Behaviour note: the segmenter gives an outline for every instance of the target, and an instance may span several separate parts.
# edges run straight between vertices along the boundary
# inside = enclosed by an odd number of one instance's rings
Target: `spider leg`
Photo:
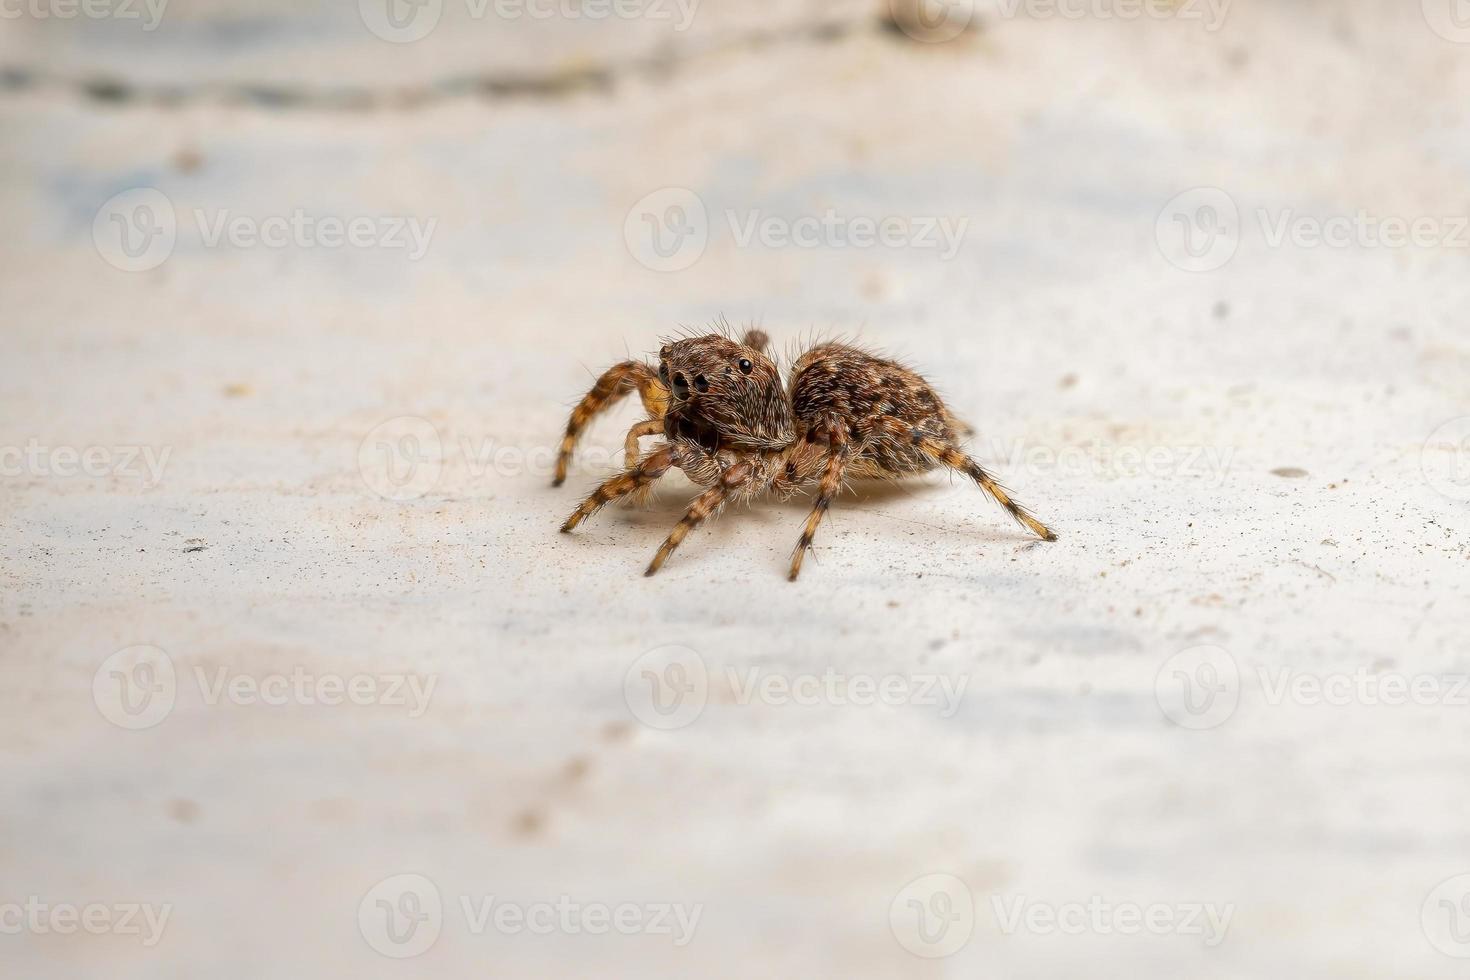
[[[663,446],[644,457],[624,472],[605,481],[572,513],[560,528],[563,533],[570,532],[604,505],[609,502],[636,492],[650,485],[675,465],[677,457],[673,446]]]
[[[1047,541],[1056,541],[1056,534],[1037,519],[1024,507],[1012,498],[1007,490],[976,461],[952,443],[924,432],[899,419],[884,416],[878,423],[892,437],[904,440],[935,461],[974,480],[981,489],[1007,510],[1016,521],[1040,538]]]
[[[788,580],[795,581],[798,577],[805,554],[811,547],[814,536],[834,497],[840,491],[844,471],[852,455],[851,446],[845,426],[839,425],[825,426],[830,442],[830,448],[825,469],[821,478],[817,496],[798,543],[791,556]]]
[[[614,404],[636,387],[645,407],[653,417],[662,418],[667,408],[668,394],[654,370],[642,362],[630,360],[615,365],[604,372],[572,411],[560,447],[553,485],[558,486],[564,482],[577,440],[594,417]]]
[[[716,516],[729,500],[747,489],[752,479],[753,468],[747,463],[738,463],[724,472],[717,483],[694,498],[686,512],[657,551],[646,571],[645,576],[651,576],[657,573],[688,533],[706,520]]]
[[[645,436],[662,434],[664,430],[664,421],[656,418],[637,423],[630,428],[625,438],[625,460],[634,460],[640,456],[639,439]]]

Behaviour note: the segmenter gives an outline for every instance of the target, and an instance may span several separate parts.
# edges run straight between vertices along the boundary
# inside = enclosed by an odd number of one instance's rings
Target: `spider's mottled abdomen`
[[[806,352],[793,366],[791,397],[798,428],[810,433],[820,429],[824,420],[839,419],[849,424],[849,436],[855,441],[855,475],[870,476],[899,475],[923,472],[935,466],[935,461],[921,450],[914,439],[895,439],[884,430],[863,423],[884,417],[905,420],[916,432],[950,442],[955,436],[953,420],[937,393],[920,375],[902,365],[845,344],[828,343]]]

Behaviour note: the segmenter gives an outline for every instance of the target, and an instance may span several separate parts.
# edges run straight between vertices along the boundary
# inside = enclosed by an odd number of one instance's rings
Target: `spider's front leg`
[[[600,376],[593,387],[572,411],[560,447],[553,484],[559,487],[565,480],[577,440],[596,415],[606,410],[636,387],[642,403],[653,419],[630,430],[626,443],[632,446],[631,460],[637,456],[637,437],[633,433],[648,434],[661,430],[661,421],[656,428],[641,431],[644,427],[662,419],[667,409],[669,394],[653,369],[641,362],[630,360],[615,365]]]
[[[677,464],[677,453],[674,447],[665,445],[640,460],[624,472],[602,483],[568,518],[560,528],[563,533],[570,532],[607,503],[646,488]]]
[[[645,572],[646,577],[656,574],[689,532],[708,519],[717,515],[729,501],[738,497],[751,495],[770,481],[749,460],[736,463],[723,471],[716,483],[693,500],[687,511],[660,547]]]

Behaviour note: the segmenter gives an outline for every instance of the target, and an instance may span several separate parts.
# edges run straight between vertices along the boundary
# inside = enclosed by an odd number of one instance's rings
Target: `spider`
[[[766,333],[752,328],[737,341],[723,332],[665,341],[656,368],[634,359],[619,363],[603,373],[570,415],[557,459],[554,486],[563,484],[578,438],[593,419],[635,389],[650,417],[630,427],[625,440],[627,469],[599,485],[566,520],[560,531],[571,532],[609,501],[646,495],[661,476],[676,467],[702,490],[655,554],[645,574],[655,575],[689,532],[730,504],[773,493],[785,498],[816,481],[818,494],[790,560],[788,579],[795,581],[821,521],[847,477],[899,479],[944,466],[970,477],[1024,527],[1047,542],[1056,537],[958,445],[958,438],[973,431],[951,413],[929,383],[909,368],[844,342],[825,342],[809,348],[794,361],[788,387],[767,351]],[[640,455],[639,439],[662,434],[656,447]]]

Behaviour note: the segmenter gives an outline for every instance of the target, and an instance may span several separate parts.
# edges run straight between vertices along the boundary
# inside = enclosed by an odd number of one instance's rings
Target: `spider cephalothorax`
[[[804,352],[793,365],[789,384],[783,387],[778,367],[766,354],[767,337],[753,329],[737,341],[721,333],[669,341],[661,348],[657,370],[642,362],[626,361],[606,371],[573,411],[562,442],[555,483],[563,482],[578,437],[595,415],[635,388],[651,417],[630,428],[625,441],[629,468],[601,484],[562,525],[567,533],[609,501],[644,493],[670,468],[680,468],[702,490],[656,554],[646,573],[652,576],[691,530],[729,504],[772,492],[784,495],[816,482],[818,494],[790,563],[789,577],[794,580],[821,521],[847,476],[897,479],[941,466],[966,474],[1031,532],[1050,542],[1056,535],[1010,497],[1009,493],[958,446],[958,437],[969,428],[953,416],[930,385],[912,369],[845,343],[824,343]],[[646,454],[639,453],[639,438],[662,434],[664,441]]]
[[[761,450],[782,449],[795,439],[792,412],[778,368],[763,351],[764,334],[755,333],[750,344],[715,335],[666,342],[659,354],[658,380],[670,394],[666,429],[691,436],[713,451],[721,446]]]

